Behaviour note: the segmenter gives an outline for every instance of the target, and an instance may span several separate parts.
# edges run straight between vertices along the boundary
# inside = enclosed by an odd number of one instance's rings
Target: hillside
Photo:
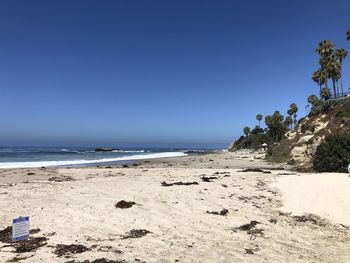
[[[287,132],[281,141],[270,146],[267,158],[268,160],[276,162],[285,162],[306,169],[312,168],[312,160],[317,148],[328,136],[341,134],[350,131],[350,98],[337,99],[339,100],[327,101],[322,103],[316,107],[313,107],[309,115],[299,121],[295,128]]]

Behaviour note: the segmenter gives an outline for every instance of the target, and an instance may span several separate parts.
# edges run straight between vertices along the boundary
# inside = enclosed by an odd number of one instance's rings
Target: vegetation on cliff
[[[329,137],[325,139],[325,141],[318,146],[313,159],[313,167],[316,171],[321,172],[346,172],[350,161],[350,133],[339,135],[334,135]]]

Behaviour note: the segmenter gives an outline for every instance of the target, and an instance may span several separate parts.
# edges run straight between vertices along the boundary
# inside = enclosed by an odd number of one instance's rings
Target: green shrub
[[[313,166],[316,171],[321,172],[347,172],[347,168],[350,161],[350,134],[348,133],[327,138],[324,142],[319,145],[314,156],[313,161]]]

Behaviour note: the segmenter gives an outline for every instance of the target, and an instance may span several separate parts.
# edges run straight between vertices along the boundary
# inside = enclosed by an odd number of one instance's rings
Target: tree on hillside
[[[280,141],[281,140],[284,133],[287,129],[287,127],[284,122],[284,116],[280,114],[280,112],[279,111],[275,111],[272,116],[269,116],[269,115],[265,117],[265,122],[268,129],[269,136],[274,140],[276,141]]]
[[[347,40],[350,40],[350,29],[348,29],[347,33],[346,31]]]
[[[321,92],[322,83],[323,85],[325,82],[324,76],[323,72],[319,69],[320,70],[315,71],[312,76],[312,80],[316,82],[318,85],[320,89]]]
[[[333,93],[335,99],[339,94],[339,88],[338,81],[341,80],[341,93],[343,93],[342,73],[343,61],[347,57],[347,52],[344,48],[337,49],[333,43],[329,40],[324,40],[318,44],[316,51],[319,55],[319,59],[320,69],[319,69],[313,73],[312,78],[319,86],[321,92],[323,83],[328,90],[328,79],[331,79],[332,83]]]
[[[245,134],[247,142],[248,142],[248,137],[250,133],[250,128],[248,127],[244,127],[243,130],[244,135]]]
[[[295,114],[298,112],[298,108],[296,104],[294,103],[293,102],[290,106],[290,108],[287,112],[290,117],[294,116],[292,117],[294,117],[293,123],[295,124],[297,122],[296,119],[297,115]]]
[[[340,78],[340,65],[336,59],[334,55],[333,55],[329,61],[328,63],[329,75],[332,81],[332,85],[334,93],[334,97],[335,97],[339,96],[339,92],[337,89],[337,83]]]
[[[311,95],[307,98],[308,103],[312,105],[312,106],[316,106],[319,102],[319,100],[317,96],[313,94]]]
[[[260,128],[259,126],[255,126],[255,128],[251,130],[250,134],[253,135],[263,134],[264,133],[264,129]]]
[[[259,122],[259,129],[260,127],[260,123],[263,117],[261,114],[257,114],[256,117],[256,118]]]
[[[293,120],[291,116],[287,116],[284,121],[284,123],[288,128],[290,126],[291,129],[292,127]]]
[[[335,51],[334,56],[335,62],[336,60],[339,65],[339,71],[341,86],[341,92],[344,93],[343,87],[342,74],[343,61],[346,57],[348,53],[345,49],[341,48]]]
[[[320,93],[320,97],[324,100],[328,100],[330,98],[331,94],[331,92],[329,88],[325,88],[325,87],[321,89]]]
[[[321,71],[325,76],[325,87],[328,88],[328,80],[331,76],[330,70],[331,60],[331,56],[334,52],[335,46],[330,40],[324,40],[318,44],[318,48],[317,46],[316,51],[319,55],[320,57],[319,63],[321,67]],[[336,91],[334,88],[334,94],[336,97]]]

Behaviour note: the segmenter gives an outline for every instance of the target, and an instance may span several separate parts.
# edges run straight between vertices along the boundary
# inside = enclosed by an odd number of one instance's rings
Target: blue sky
[[[14,1],[0,1],[0,118],[1,122],[0,145],[64,145],[125,143],[218,143],[227,144],[242,133],[242,127],[257,125],[255,117],[258,112],[266,116],[276,110],[286,112],[290,103],[295,102],[299,105],[300,117],[305,114],[306,97],[312,93],[318,93],[318,88],[311,79],[312,72],[317,69],[318,58],[314,49],[322,39],[330,39],[338,46],[350,50],[350,42],[345,40],[345,32],[350,26],[349,11],[350,1],[189,1]],[[344,64],[344,82],[346,87],[350,86],[350,57]]]

